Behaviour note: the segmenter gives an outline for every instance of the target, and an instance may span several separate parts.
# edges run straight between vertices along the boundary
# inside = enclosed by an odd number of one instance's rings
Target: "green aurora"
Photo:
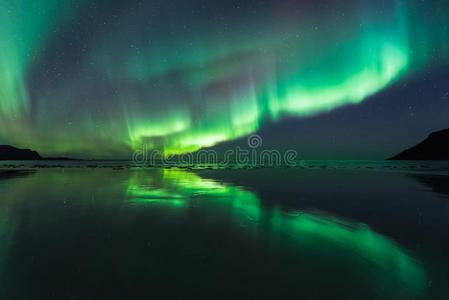
[[[232,18],[219,18],[220,4],[212,0],[209,14],[186,17],[181,11],[194,7],[195,1],[176,1],[180,9],[175,12],[169,4],[157,1],[141,8],[141,12],[131,5],[113,13],[93,31],[91,38],[77,42],[76,37],[82,35],[76,24],[89,21],[89,6],[82,1],[56,1],[0,0],[2,8],[0,12],[0,141],[24,147],[31,147],[46,155],[73,155],[93,157],[121,157],[144,144],[167,155],[194,151],[256,132],[264,123],[278,121],[287,116],[307,117],[330,111],[343,106],[357,104],[388,87],[449,57],[449,37],[446,14],[449,10],[447,1],[433,1],[427,4],[416,1],[353,1],[325,6],[319,10],[301,1],[289,7],[282,1],[254,8],[257,13],[239,12]]]

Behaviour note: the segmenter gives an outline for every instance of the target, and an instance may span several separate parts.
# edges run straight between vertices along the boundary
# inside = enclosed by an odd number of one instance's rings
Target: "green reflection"
[[[5,276],[5,271],[6,273],[5,267],[8,257],[10,242],[15,229],[15,225],[11,219],[8,210],[8,206],[0,202],[0,290],[5,288],[5,281],[7,280],[7,276]]]
[[[232,219],[235,225],[239,227],[245,223],[245,232],[251,232],[257,235],[262,229],[267,229],[271,232],[270,243],[282,245],[298,249],[298,255],[312,256],[310,259],[319,261],[325,258],[341,260],[336,262],[349,269],[353,269],[368,281],[383,287],[398,284],[415,293],[420,294],[425,292],[426,280],[427,276],[420,264],[411,257],[397,244],[391,240],[371,230],[368,226],[317,213],[306,212],[284,213],[278,208],[270,209],[262,206],[257,196],[253,193],[237,186],[233,186],[202,178],[195,174],[179,170],[161,170],[158,176],[144,172],[134,173],[129,182],[128,195],[133,203],[150,203],[165,204],[174,207],[187,207],[195,204],[197,209],[207,208],[207,213],[220,215],[223,211],[231,211]]]
[[[32,172],[19,172],[13,171],[7,172],[0,170],[0,298],[7,299],[4,294],[8,291],[11,280],[9,276],[7,267],[12,245],[19,221],[14,214],[17,206],[21,204],[24,194],[26,197],[27,191],[20,189],[20,181],[18,178],[32,175]],[[4,184],[4,180],[8,180],[8,184]]]
[[[43,246],[44,251],[58,249],[61,245],[57,239],[66,230],[73,234],[64,241],[75,247],[87,238],[97,247],[105,247],[100,256],[109,255],[114,262],[117,255],[128,259],[137,266],[145,267],[146,250],[141,250],[142,242],[152,238],[155,244],[165,245],[179,228],[175,226],[164,231],[164,227],[142,228],[142,219],[153,218],[149,224],[156,226],[169,226],[172,220],[180,226],[188,226],[191,231],[185,235],[175,235],[183,245],[194,248],[199,241],[194,238],[215,237],[214,244],[223,241],[216,228],[223,229],[235,239],[242,238],[249,243],[244,245],[269,254],[265,256],[270,263],[277,262],[277,254],[288,260],[279,266],[303,266],[295,260],[311,262],[304,270],[294,271],[305,274],[324,271],[329,273],[321,274],[327,284],[341,275],[335,266],[353,276],[355,283],[368,287],[367,294],[381,291],[382,295],[395,295],[398,289],[412,297],[426,295],[427,275],[421,265],[400,246],[391,240],[375,232],[365,225],[315,212],[286,212],[280,209],[265,206],[255,193],[241,187],[204,178],[194,173],[173,169],[160,169],[136,171],[97,170],[56,171],[46,170],[26,179],[9,180],[0,185],[0,275],[3,284],[1,270],[8,270],[6,262],[12,253],[10,247],[16,236],[15,224],[28,224],[21,229],[27,231],[43,240],[42,244],[36,242],[20,241],[26,245]],[[141,233],[129,247],[122,245],[119,255],[109,247],[128,242],[128,235],[135,235],[136,227]],[[90,240],[93,228],[97,230],[101,229],[108,233],[106,239]],[[90,267],[100,269],[106,267],[92,259]],[[136,271],[123,268],[124,276],[134,276]],[[177,262],[179,252],[172,250],[170,260]],[[221,256],[227,253],[207,253],[212,256]],[[142,251],[145,255],[135,258],[136,252]],[[95,272],[83,275],[95,278]],[[110,236],[118,244],[110,243]],[[21,219],[25,210],[27,219]],[[71,249],[76,252],[86,249]],[[246,262],[238,260],[238,265]],[[168,250],[162,247],[161,252]],[[133,221],[140,217],[138,222]]]
[[[272,229],[275,236],[287,234],[291,236],[294,242],[301,247],[306,248],[311,251],[321,252],[322,247],[332,247],[335,254],[342,250],[349,255],[355,255],[367,260],[381,270],[380,274],[370,274],[370,279],[384,284],[391,284],[390,280],[395,280],[406,286],[416,292],[423,292],[426,282],[426,275],[419,263],[405,253],[401,247],[392,241],[374,232],[366,225],[349,222],[338,218],[308,213],[298,212],[295,214],[284,214],[279,209],[275,209],[272,213],[271,218]],[[353,261],[343,258],[343,262],[350,263]]]
[[[212,180],[203,179],[195,174],[179,170],[173,170],[165,169],[150,175],[146,172],[135,172],[129,181],[128,192],[128,196],[133,203],[149,203],[172,206],[173,207],[184,207],[196,200],[207,198],[232,207],[238,213],[242,212],[247,216],[253,220],[259,220],[260,214],[260,210],[259,199],[252,193],[236,187],[219,183]]]

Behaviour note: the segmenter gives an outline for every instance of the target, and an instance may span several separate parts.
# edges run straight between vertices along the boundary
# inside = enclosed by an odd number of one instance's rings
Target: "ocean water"
[[[192,298],[273,299],[449,299],[449,164],[436,162],[318,161],[304,161],[293,168],[224,168],[213,166],[170,168],[136,168],[125,162],[53,162],[45,167],[36,162],[2,162],[0,166],[0,299],[188,299]]]

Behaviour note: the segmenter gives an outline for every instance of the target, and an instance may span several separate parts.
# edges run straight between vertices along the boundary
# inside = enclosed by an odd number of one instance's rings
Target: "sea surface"
[[[370,161],[299,161],[296,167],[201,166],[139,167],[127,162],[78,162],[74,161],[24,162],[0,162],[0,299],[265,299],[449,299],[449,163],[424,161],[412,162]]]

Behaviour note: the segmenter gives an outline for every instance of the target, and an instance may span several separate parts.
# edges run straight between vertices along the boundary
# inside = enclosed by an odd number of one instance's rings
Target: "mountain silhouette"
[[[0,145],[0,161],[3,160],[74,160],[76,159],[65,157],[43,157],[36,151],[28,149],[22,149],[18,148],[8,145]]]
[[[41,155],[37,152],[29,149],[20,149],[12,146],[6,145],[0,145],[0,160],[39,160],[43,159]]]
[[[443,130],[431,133],[425,140],[418,144],[398,154],[390,159],[393,160],[449,160],[449,129]]]

